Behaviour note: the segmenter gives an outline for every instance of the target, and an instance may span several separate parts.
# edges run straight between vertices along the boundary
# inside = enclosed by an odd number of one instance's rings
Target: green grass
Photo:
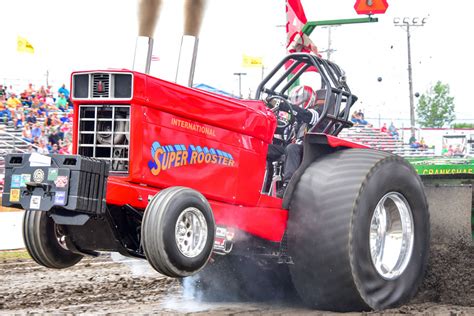
[[[29,259],[31,258],[26,250],[22,249],[24,250],[3,251],[0,251],[0,262],[16,260],[21,259]]]

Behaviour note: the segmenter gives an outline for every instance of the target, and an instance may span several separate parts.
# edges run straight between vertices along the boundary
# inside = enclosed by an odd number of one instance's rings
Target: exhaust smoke
[[[288,305],[298,304],[299,300],[293,286],[287,265],[277,263],[277,261],[254,253],[255,249],[255,240],[247,234],[236,230],[233,240],[240,247],[233,250],[238,252],[245,248],[251,255],[245,257],[242,253],[235,255],[231,254],[225,255],[213,255],[208,263],[198,274],[184,278],[182,282],[184,298],[207,304],[226,303],[232,302],[237,303],[264,302],[273,304]]]
[[[185,16],[184,35],[191,35],[197,37],[199,33],[203,18],[206,0],[185,0],[184,10],[185,12]]]
[[[198,42],[198,36],[201,26],[204,14],[206,0],[185,0],[184,7],[184,34],[181,43],[175,82],[192,87],[197,56]]]
[[[161,7],[161,0],[139,0],[138,16],[139,22],[139,36],[143,36],[153,38],[154,31],[155,29],[159,14],[159,11]]]
[[[133,70],[140,71],[149,74],[150,70],[153,47],[153,36],[161,6],[161,0],[139,0],[138,12],[139,32],[136,42],[135,52],[133,64]]]

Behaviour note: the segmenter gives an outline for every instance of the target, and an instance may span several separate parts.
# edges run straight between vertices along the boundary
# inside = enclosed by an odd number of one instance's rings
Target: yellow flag
[[[242,65],[244,67],[262,67],[263,65],[263,59],[262,57],[258,57],[250,56],[244,54],[243,56]]]
[[[27,39],[20,36],[17,36],[17,51],[19,52],[34,53],[34,48],[31,43],[29,43]]]

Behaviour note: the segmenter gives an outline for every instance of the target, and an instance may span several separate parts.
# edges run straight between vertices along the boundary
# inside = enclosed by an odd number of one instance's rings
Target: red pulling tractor
[[[212,290],[217,280],[225,280],[227,289],[251,292],[295,291],[304,302],[315,308],[341,311],[389,308],[407,302],[416,292],[425,272],[429,248],[429,213],[422,183],[412,167],[401,157],[336,138],[343,128],[351,126],[349,119],[350,109],[356,99],[349,89],[344,74],[337,65],[312,55],[299,53],[285,57],[257,88],[256,100],[237,100],[174,84],[137,72],[125,70],[76,72],[72,74],[72,96],[74,104],[74,156],[10,154],[6,160],[7,175],[3,197],[4,205],[25,208],[24,239],[29,253],[38,264],[51,268],[66,268],[78,263],[84,255],[97,255],[99,251],[110,251],[145,259],[159,272],[170,277],[183,278],[192,277],[204,292]],[[291,111],[285,117],[272,106],[279,102],[288,102],[289,90],[298,82],[308,83],[317,91],[319,120],[304,137],[304,153],[301,165],[291,179],[282,200],[274,192],[281,184],[281,161],[267,163],[267,152],[278,126],[291,130]]]

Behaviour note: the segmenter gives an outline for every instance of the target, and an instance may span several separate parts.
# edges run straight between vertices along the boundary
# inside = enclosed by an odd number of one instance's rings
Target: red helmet
[[[294,105],[298,106],[305,109],[314,107],[316,102],[317,96],[315,92],[310,86],[306,86],[302,85],[303,86],[298,86],[294,88],[291,92],[289,97],[289,101]]]

